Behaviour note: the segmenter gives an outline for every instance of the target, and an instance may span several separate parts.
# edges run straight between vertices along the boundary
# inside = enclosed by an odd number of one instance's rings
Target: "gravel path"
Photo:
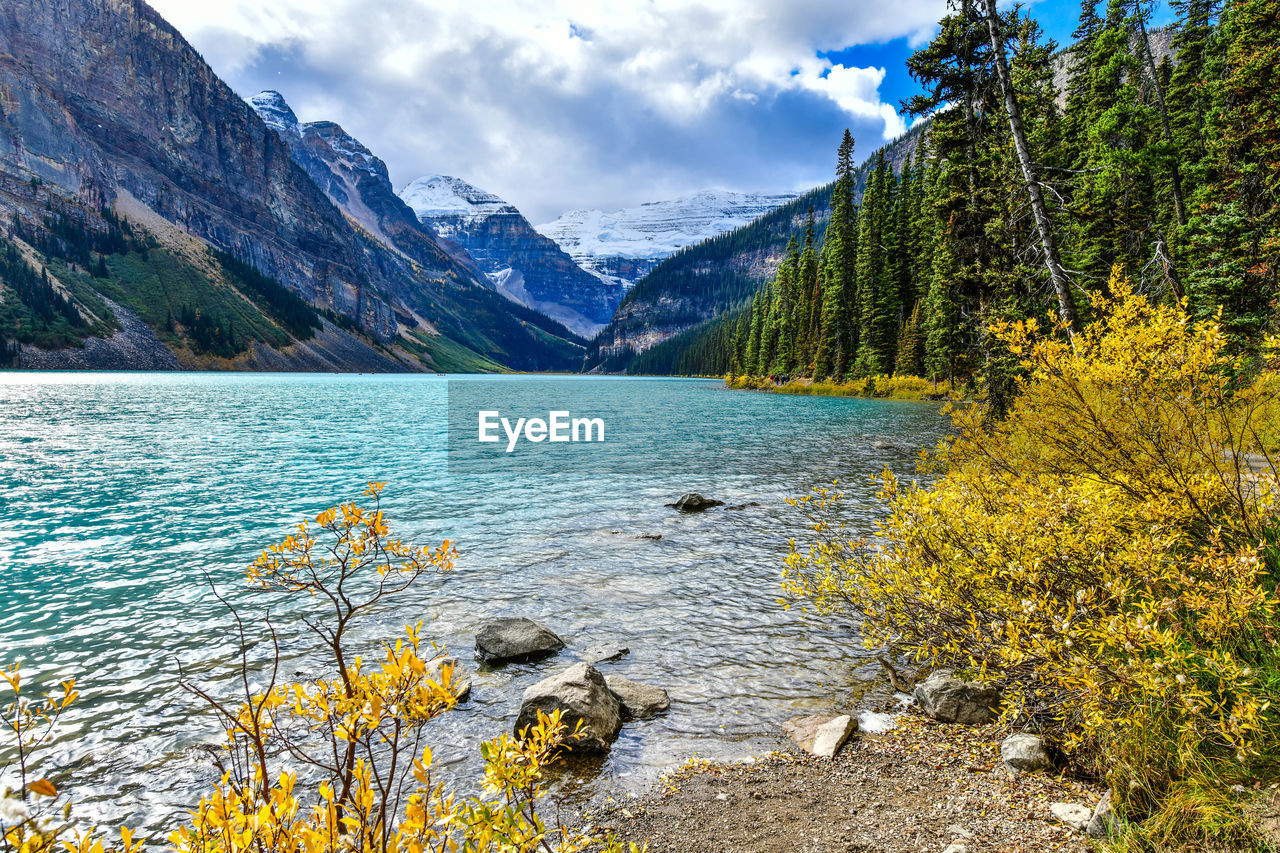
[[[1092,808],[1102,794],[1099,788],[1070,779],[1041,775],[1011,777],[999,762],[999,731],[994,727],[974,728],[936,724],[920,715],[906,714],[897,729],[881,735],[856,736],[833,761],[777,752],[749,764],[716,765],[696,762],[665,778],[650,794],[607,803],[586,816],[598,826],[612,828],[623,840],[648,841],[650,853],[782,853],[879,853],[883,851],[963,851],[1091,851],[1085,836],[1060,824],[1049,812],[1049,802],[1075,802]]]

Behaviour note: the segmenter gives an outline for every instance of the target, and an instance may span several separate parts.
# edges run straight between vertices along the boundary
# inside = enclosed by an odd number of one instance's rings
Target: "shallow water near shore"
[[[366,622],[357,641],[366,652],[421,619],[424,638],[444,645],[471,667],[474,632],[488,617],[520,615],[540,620],[565,638],[569,648],[553,659],[477,673],[472,700],[429,725],[432,747],[465,789],[477,777],[479,743],[511,728],[524,687],[576,660],[593,643],[621,643],[631,654],[599,668],[668,688],[674,704],[664,717],[628,724],[609,756],[562,779],[560,795],[572,800],[647,786],[661,770],[694,755],[731,760],[771,748],[779,722],[797,714],[848,706],[876,668],[849,625],[780,606],[779,567],[790,537],[804,539],[805,520],[783,500],[837,478],[849,496],[848,520],[868,531],[882,511],[870,478],[885,466],[910,475],[919,449],[936,443],[948,425],[937,406],[889,401],[752,394],[702,380],[514,376],[495,378],[229,374],[0,373],[0,663],[20,658],[39,684],[75,677],[84,696],[64,723],[55,752],[56,780],[74,789],[87,817],[147,827],[155,837],[190,808],[213,776],[204,745],[218,743],[217,721],[175,685],[178,662],[227,696],[237,648],[232,622],[205,577],[249,616],[256,662],[267,653],[260,614],[269,606],[291,677],[305,678],[318,665],[300,616],[322,612],[314,602],[267,599],[243,586],[242,567],[305,515],[358,496],[369,479],[387,482],[383,506],[393,532],[418,545],[454,539],[461,554],[453,573],[425,578]],[[560,409],[606,422],[605,443],[522,446],[511,454],[473,442],[478,404],[520,413]],[[663,506],[688,490],[745,508],[683,515]]]

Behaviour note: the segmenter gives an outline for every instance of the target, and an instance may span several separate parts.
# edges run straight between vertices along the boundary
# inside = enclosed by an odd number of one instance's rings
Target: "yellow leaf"
[[[57,797],[57,791],[54,785],[46,779],[39,779],[28,784],[27,789],[32,793],[47,797]]]

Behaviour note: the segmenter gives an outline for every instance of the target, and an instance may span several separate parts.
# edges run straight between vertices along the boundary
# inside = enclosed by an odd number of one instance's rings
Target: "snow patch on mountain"
[[[576,210],[564,214],[554,221],[536,226],[537,230],[552,239],[584,268],[607,281],[621,281],[628,286],[660,261],[685,247],[740,227],[797,196],[789,193],[743,193],[709,190],[691,195],[611,212],[596,210]],[[618,274],[619,269],[636,271]]]
[[[476,187],[457,177],[441,175],[419,177],[403,188],[398,194],[420,219],[433,222],[442,236],[452,238],[460,230],[497,214],[519,213],[516,208],[494,194]]]

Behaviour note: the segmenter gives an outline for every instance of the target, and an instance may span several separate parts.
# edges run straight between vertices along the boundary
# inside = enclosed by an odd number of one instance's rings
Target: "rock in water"
[[[606,677],[606,685],[619,699],[625,716],[632,719],[646,719],[668,710],[670,706],[670,699],[667,691],[661,688],[633,681],[621,676],[611,675]]]
[[[427,673],[429,678],[443,684],[443,669],[446,665],[451,667],[449,686],[459,702],[466,702],[470,697],[472,686],[472,677],[470,672],[460,663],[456,657],[446,655],[433,659],[427,663]]]
[[[1058,820],[1074,829],[1083,831],[1092,818],[1093,811],[1082,805],[1070,803],[1059,803],[1050,803],[1050,811]]]
[[[665,506],[673,507],[679,511],[689,513],[702,512],[709,508],[723,505],[723,501],[716,500],[707,498],[698,493],[685,493],[676,502]]]
[[[499,664],[532,660],[550,655],[564,648],[563,640],[547,628],[527,618],[501,618],[490,621],[476,634],[476,656],[487,664]]]
[[[1085,827],[1086,833],[1091,837],[1099,839],[1107,839],[1116,832],[1116,820],[1112,807],[1111,792],[1107,791],[1100,800]]]
[[[1041,737],[1025,733],[1019,733],[1010,736],[1003,741],[1000,748],[1001,759],[1007,768],[1014,773],[1025,772],[1034,772],[1050,769],[1051,762]]]
[[[936,672],[915,688],[914,696],[921,709],[938,721],[976,725],[992,722],[998,715],[995,709],[1000,701],[1000,693],[994,686],[973,682],[965,682],[943,672]]]
[[[539,711],[549,715],[559,709],[562,713],[561,722],[571,731],[582,721],[582,738],[571,745],[571,749],[595,752],[606,752],[622,727],[622,704],[609,688],[603,675],[587,663],[578,663],[561,672],[536,683],[525,690],[514,730],[517,735],[527,728],[537,724]]]
[[[848,738],[857,728],[857,719],[849,715],[843,715],[835,717],[817,715],[794,718],[783,724],[783,728],[802,750],[817,757],[832,758]]]
[[[618,660],[630,653],[629,648],[618,644],[598,643],[590,646],[584,651],[582,657],[588,663],[606,662]]]

